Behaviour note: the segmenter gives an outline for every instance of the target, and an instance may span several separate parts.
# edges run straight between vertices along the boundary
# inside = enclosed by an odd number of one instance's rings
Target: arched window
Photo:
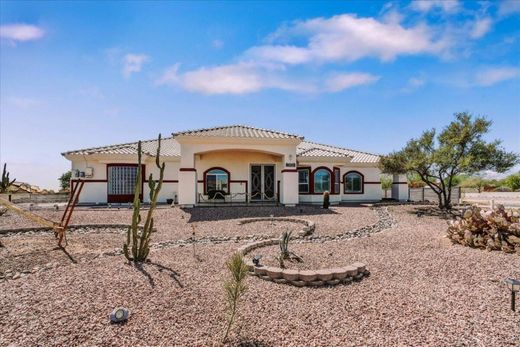
[[[363,193],[364,178],[362,174],[358,172],[354,171],[353,171],[346,173],[344,177],[344,192],[347,194],[358,194]]]
[[[214,195],[214,193],[218,191],[220,192],[224,192],[225,194],[229,194],[229,173],[227,170],[220,168],[212,168],[205,172],[205,194]]]
[[[314,183],[314,193],[322,193],[326,191],[330,192],[331,188],[331,175],[330,171],[324,168],[320,168],[320,169],[315,170],[313,179]]]

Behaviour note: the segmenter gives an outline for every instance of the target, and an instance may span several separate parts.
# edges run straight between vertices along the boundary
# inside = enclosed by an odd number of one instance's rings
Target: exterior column
[[[393,176],[392,189],[392,193],[391,198],[400,201],[407,201],[409,197],[408,196],[408,185],[407,178],[406,174],[394,174]]]
[[[281,181],[282,188],[281,197],[280,201],[283,205],[288,206],[294,206],[299,203],[298,186],[298,173],[296,169],[282,169],[282,183]]]
[[[178,178],[178,202],[181,207],[194,207],[197,201],[196,197],[197,183],[197,173],[195,168],[180,168]]]

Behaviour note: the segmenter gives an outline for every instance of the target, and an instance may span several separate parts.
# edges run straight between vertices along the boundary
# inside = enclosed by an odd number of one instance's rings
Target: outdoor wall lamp
[[[254,265],[257,267],[260,265],[260,261],[262,257],[261,255],[257,255],[255,256],[254,256],[252,260]]]
[[[515,311],[515,304],[516,296],[516,292],[520,291],[520,280],[513,279],[511,278],[507,278],[504,282],[507,284],[511,291],[511,310],[514,311]]]

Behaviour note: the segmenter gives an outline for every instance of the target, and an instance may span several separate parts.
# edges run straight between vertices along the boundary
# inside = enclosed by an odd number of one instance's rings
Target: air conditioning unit
[[[75,178],[92,178],[93,176],[94,171],[92,167],[86,167],[84,172],[77,169],[72,171],[72,177]]]

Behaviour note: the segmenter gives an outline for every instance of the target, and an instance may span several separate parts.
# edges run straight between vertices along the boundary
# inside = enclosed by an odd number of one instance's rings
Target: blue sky
[[[68,169],[69,163],[59,154],[65,150],[153,138],[160,132],[166,135],[178,130],[237,123],[282,130],[303,135],[309,140],[383,154],[399,148],[426,129],[447,125],[455,112],[465,111],[488,116],[494,123],[489,139],[500,138],[507,149],[520,152],[520,1],[485,2],[433,1],[412,2],[362,1],[336,2],[171,2],[0,2],[0,159],[7,162],[13,177],[45,187],[57,188],[57,176]]]

